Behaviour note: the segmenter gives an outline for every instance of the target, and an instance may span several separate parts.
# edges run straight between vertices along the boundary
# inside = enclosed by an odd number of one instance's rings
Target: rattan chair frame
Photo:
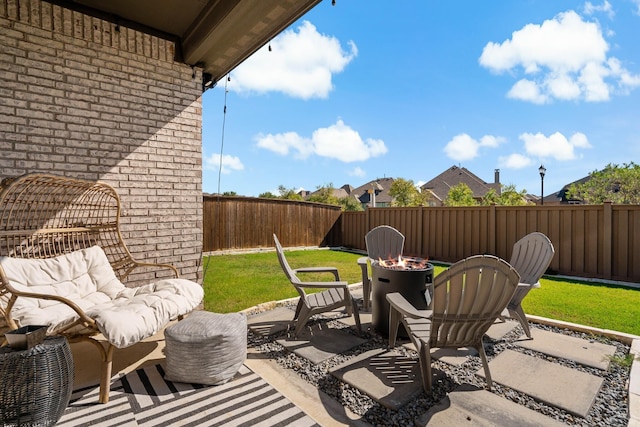
[[[104,250],[117,277],[123,282],[138,268],[168,270],[156,277],[178,277],[178,270],[173,265],[137,261],[129,252],[120,230],[121,201],[116,191],[110,184],[42,173],[32,173],[13,178],[5,178],[0,185],[0,255],[28,259],[46,259],[97,245]],[[49,335],[63,335],[71,342],[87,340],[99,349],[101,356],[100,403],[108,403],[114,346],[94,338],[99,332],[95,321],[84,313],[76,303],[60,296],[22,292],[14,289],[0,265],[0,312],[10,329],[17,329],[18,325],[11,316],[11,310],[18,298],[25,297],[59,301],[71,307],[78,315],[78,320],[55,331],[49,331]]]

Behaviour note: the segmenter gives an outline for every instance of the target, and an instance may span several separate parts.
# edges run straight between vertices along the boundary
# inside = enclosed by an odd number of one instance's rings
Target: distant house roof
[[[346,193],[350,195],[353,192],[354,188],[354,187],[348,184],[346,184],[341,187],[340,188],[344,190]]]
[[[567,195],[569,189],[572,185],[577,184],[582,184],[588,181],[592,176],[587,176],[572,182],[564,186],[558,191],[543,197],[544,201],[544,204],[583,204],[582,200],[573,199],[569,199]]]
[[[499,195],[501,191],[501,185],[499,181],[499,170],[495,170],[495,183],[488,183],[484,181],[464,167],[459,167],[454,165],[426,183],[421,186],[421,190],[431,192],[437,199],[441,201],[446,199],[450,189],[454,186],[464,182],[472,191],[474,198],[482,198],[490,189],[494,189]]]
[[[389,193],[390,188],[394,181],[394,178],[378,178],[352,190],[351,194],[359,200],[363,204],[370,205],[371,201],[371,195],[368,191],[375,188],[375,196],[376,204],[382,204],[389,207],[393,201],[393,197]]]

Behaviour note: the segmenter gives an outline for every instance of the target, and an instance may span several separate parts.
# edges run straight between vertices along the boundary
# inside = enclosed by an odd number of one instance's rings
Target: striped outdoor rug
[[[225,384],[217,386],[207,386],[194,384],[174,383],[164,380],[164,372],[160,364],[139,369],[112,382],[109,403],[105,405],[97,403],[99,387],[94,387],[78,390],[73,393],[70,404],[57,425],[62,426],[287,426],[318,426],[318,424],[260,377],[243,365],[234,379]]]

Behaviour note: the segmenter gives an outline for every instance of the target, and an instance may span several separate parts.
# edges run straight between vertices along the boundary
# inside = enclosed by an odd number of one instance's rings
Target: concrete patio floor
[[[507,350],[490,359],[490,368],[494,383],[522,392],[546,404],[559,407],[575,416],[584,416],[589,410],[602,383],[601,377],[546,361],[518,351]],[[373,349],[341,362],[330,370],[331,375],[359,390],[387,408],[399,408],[422,392],[417,362],[387,349]],[[542,414],[478,387],[462,384],[434,406],[413,419],[416,426],[491,425],[503,426],[564,425]],[[361,344],[368,340],[339,329],[310,327],[297,339],[290,338],[286,331],[291,325],[293,312],[289,307],[274,303],[255,309],[247,310],[248,316],[248,325],[253,333],[262,336],[273,336],[286,350],[315,364],[320,363]],[[319,424],[324,426],[369,425],[364,419],[302,378],[294,370],[285,368],[250,345],[245,365],[271,385]],[[533,328],[534,340],[522,339],[516,344],[526,350],[547,354],[552,358],[566,359],[595,370],[605,370],[616,347]],[[162,332],[137,345],[116,351],[113,369],[114,377],[143,367],[163,363],[164,337]],[[77,370],[74,388],[96,384],[99,377],[98,353],[91,344],[78,343],[71,345]],[[629,426],[640,427],[640,360],[634,360],[629,385]],[[459,367],[475,350],[464,349],[460,351],[432,350],[432,357],[444,363]],[[497,341],[518,326],[514,321],[494,324],[488,335]],[[640,338],[619,333],[619,338],[630,343],[632,352],[640,355]],[[556,322],[556,326],[576,328],[596,334],[610,332]],[[361,312],[362,327],[371,329],[371,313]],[[339,321],[353,327],[353,318],[341,317]],[[483,378],[484,372],[481,368],[476,374]],[[354,285],[353,290],[357,294],[360,288]]]

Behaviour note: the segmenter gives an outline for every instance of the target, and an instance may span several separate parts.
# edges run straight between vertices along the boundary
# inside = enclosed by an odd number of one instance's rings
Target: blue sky
[[[453,165],[465,167],[487,182],[493,182],[495,169],[500,169],[501,183],[540,195],[539,164],[547,168],[544,184],[545,195],[610,164],[640,162],[640,0],[575,1],[557,0],[427,1],[349,0],[323,1],[273,40],[240,65],[203,96],[203,192],[233,191],[240,195],[255,196],[267,191],[276,192],[279,185],[312,191],[325,184],[359,186],[378,177],[404,178],[422,184]],[[224,116],[225,86],[227,111]]]

